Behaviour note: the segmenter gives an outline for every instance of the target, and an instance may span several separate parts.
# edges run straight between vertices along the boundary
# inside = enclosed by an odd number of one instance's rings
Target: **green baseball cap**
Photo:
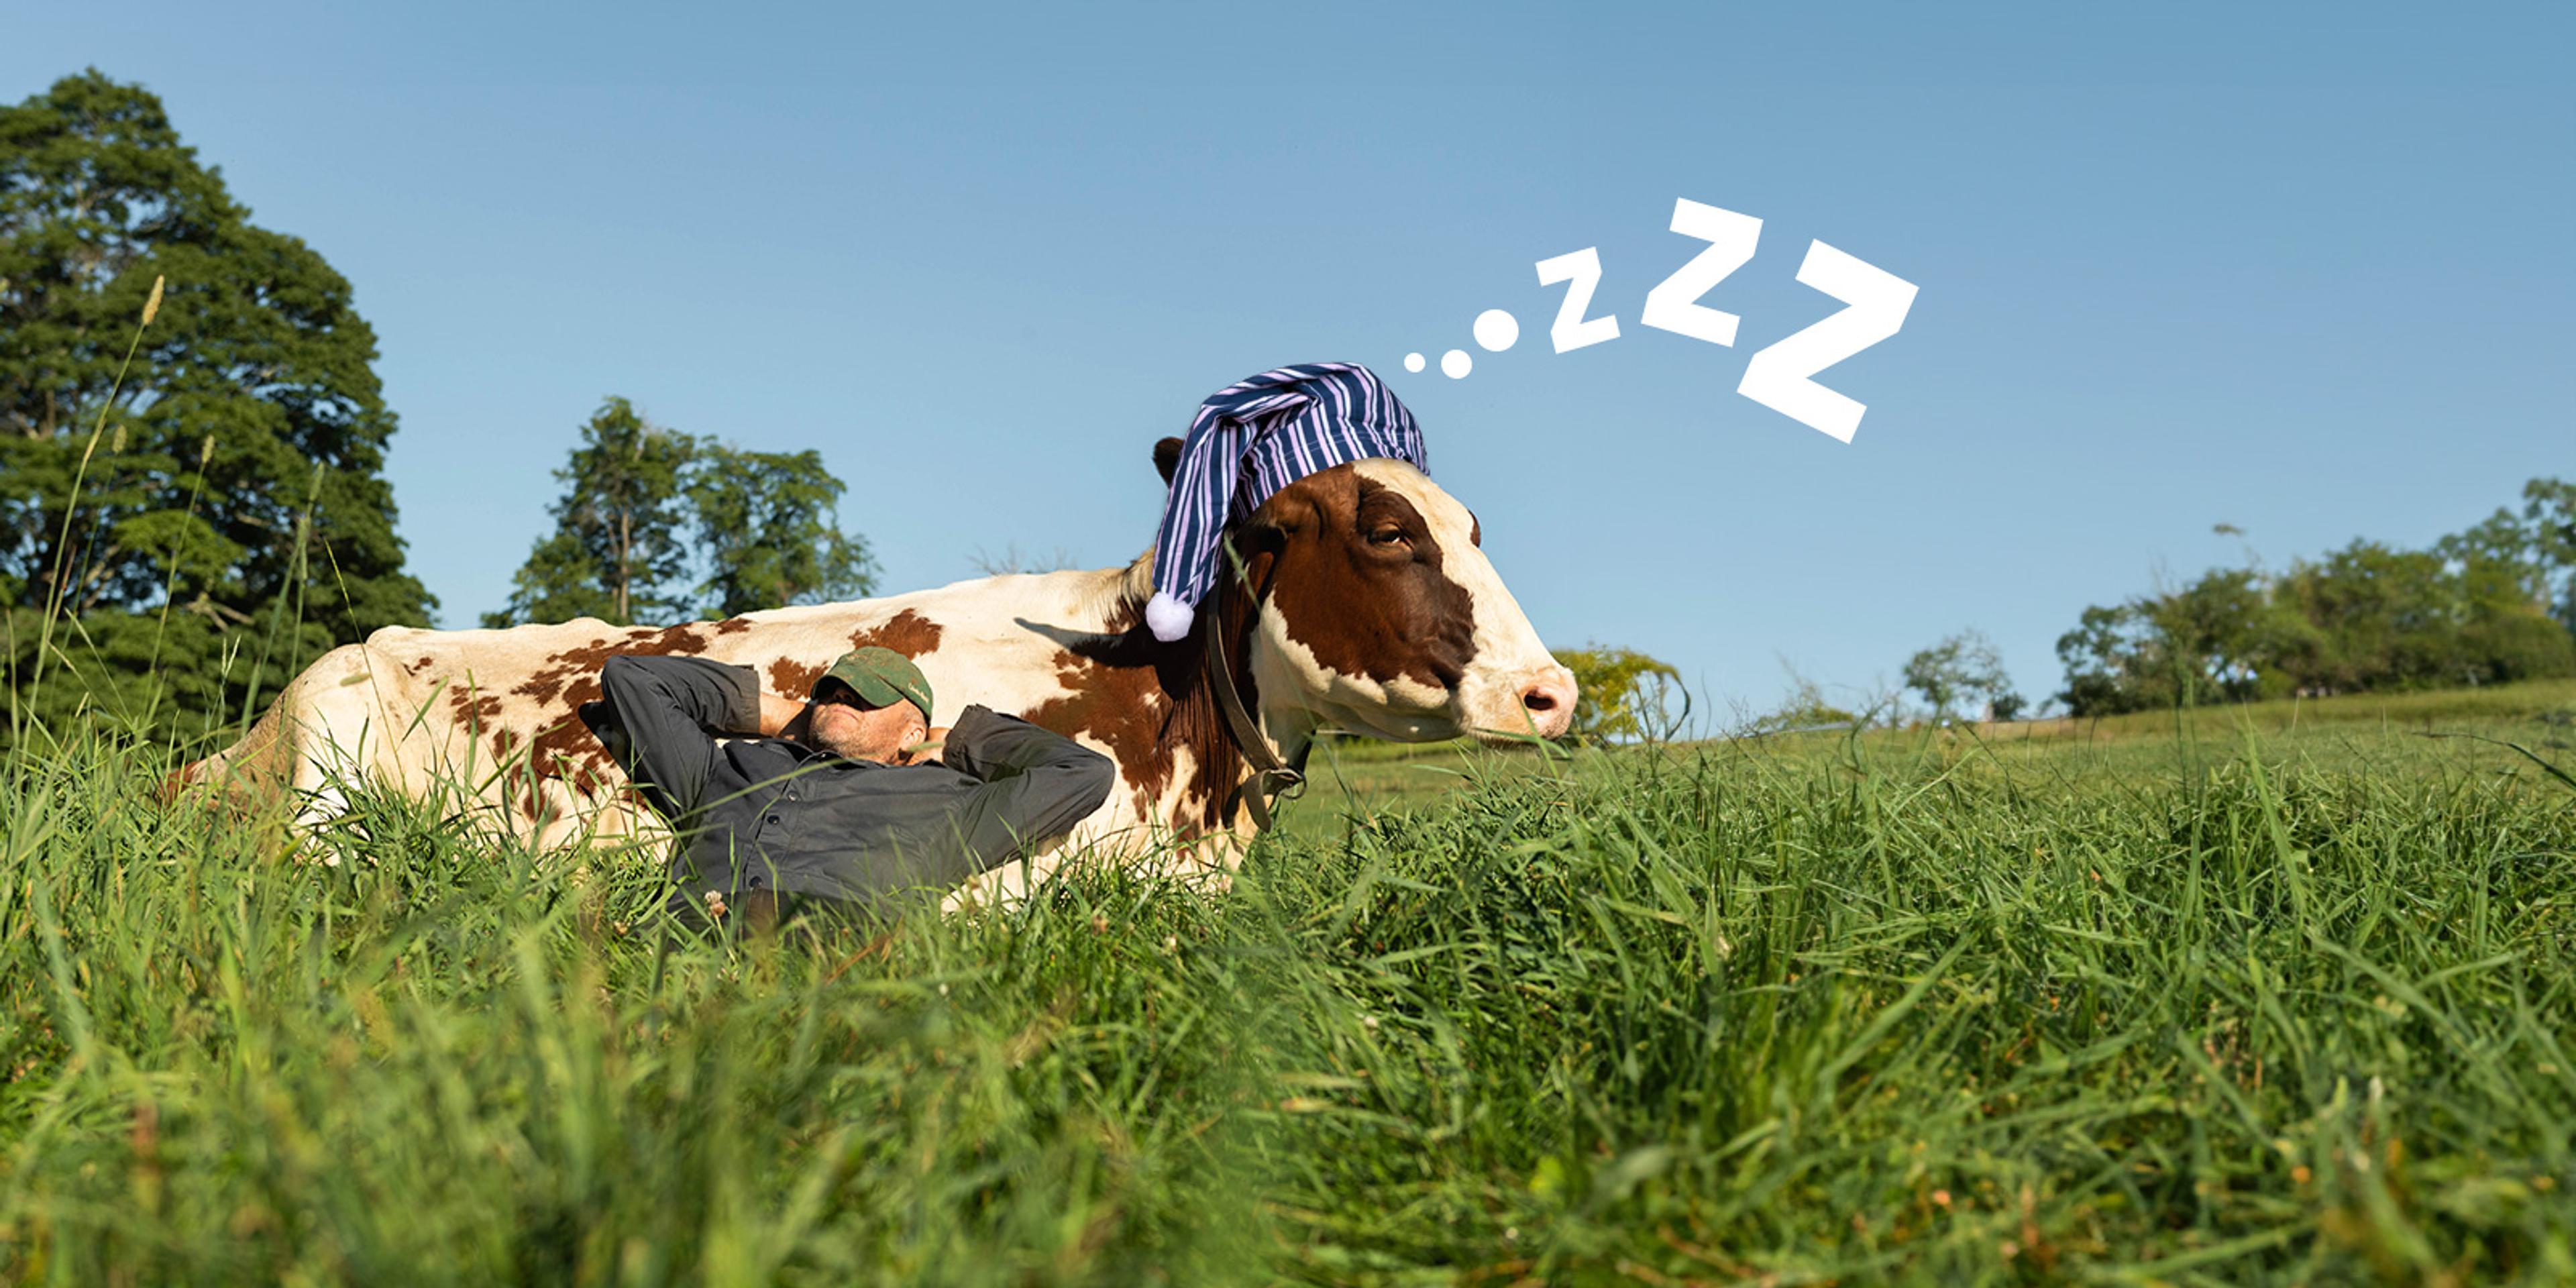
[[[824,680],[837,680],[849,686],[870,707],[888,706],[907,700],[918,707],[926,723],[931,717],[933,706],[932,689],[921,671],[911,660],[886,647],[867,646],[840,656],[815,683],[817,692]]]

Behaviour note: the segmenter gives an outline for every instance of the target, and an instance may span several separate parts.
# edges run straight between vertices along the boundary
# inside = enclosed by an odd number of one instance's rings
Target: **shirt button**
[[[766,822],[771,825],[778,825],[781,821],[780,816],[776,814],[771,814],[766,817]]]

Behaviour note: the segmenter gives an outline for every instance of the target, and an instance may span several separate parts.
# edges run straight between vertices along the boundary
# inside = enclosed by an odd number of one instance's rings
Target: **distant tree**
[[[2550,613],[2572,633],[2576,633],[2576,483],[2536,478],[2528,482],[2523,493],[2525,501],[2524,517],[2529,536],[2531,561],[2539,566]]]
[[[300,239],[260,227],[180,137],[157,96],[88,70],[0,112],[0,479],[0,607],[6,607],[12,715],[66,719],[82,709],[163,733],[227,718],[320,650],[392,623],[426,624],[433,600],[408,573],[382,458],[396,424],[374,372],[375,336],[353,307],[350,284]],[[28,692],[40,638],[51,642],[46,692]],[[151,326],[135,330],[157,280],[165,284]],[[43,625],[49,608],[67,619],[59,632]]]
[[[1573,672],[1580,694],[1565,737],[1568,741],[1597,742],[1615,739],[1669,736],[1680,720],[1670,709],[1671,696],[1680,692],[1686,714],[1688,697],[1681,691],[1679,674],[1673,667],[1638,651],[1594,644],[1583,649],[1555,651],[1553,657]]]
[[[1861,716],[1830,701],[1821,686],[1790,668],[1791,690],[1782,703],[1771,712],[1754,718],[1745,724],[1745,733],[1764,734],[1826,727],[1859,725],[1865,722]]]
[[[2549,564],[2536,549],[2534,524],[2512,510],[2499,508],[2490,517],[2460,532],[2439,538],[2432,548],[2435,554],[2454,566],[2491,582],[2501,578],[2512,592],[2537,611],[2548,613],[2554,605]],[[2491,597],[2499,588],[2491,584],[2485,590]]]
[[[566,465],[553,473],[566,490],[549,510],[557,526],[539,541],[513,579],[512,596],[503,610],[483,616],[485,626],[497,627],[522,622],[561,622],[588,615],[617,625],[685,620],[693,606],[681,581],[688,562],[684,476],[698,448],[687,435],[650,423],[626,398],[611,395],[581,429],[581,439]]]
[[[1911,656],[1902,673],[1905,686],[1922,695],[1931,707],[1935,720],[1947,721],[1954,706],[1977,700],[1987,706],[2006,705],[2017,712],[2023,701],[2012,690],[1997,648],[1982,632],[1971,629],[1949,637]]]
[[[702,612],[725,617],[755,609],[860,597],[874,589],[874,564],[863,539],[841,531],[834,508],[846,486],[825,469],[818,452],[766,453],[711,444],[691,467],[687,493],[695,518],[705,579],[698,584]]]
[[[2113,606],[2088,606],[2081,612],[2077,628],[2060,636],[2055,647],[2067,675],[2067,688],[2058,696],[2077,717],[2105,716],[2178,703],[2171,668],[2158,663],[2165,643],[2153,629],[2153,620],[2137,601]]]
[[[512,597],[504,609],[483,616],[487,627],[592,616],[617,624],[654,624],[864,595],[874,588],[872,560],[863,539],[840,530],[834,507],[845,486],[825,469],[818,451],[766,454],[652,425],[624,397],[610,396],[586,426],[567,466],[555,472],[566,492],[551,508],[557,527],[538,541],[514,577]]]
[[[2258,695],[2261,676],[2257,664],[2276,631],[2261,573],[2249,569],[2214,570],[2193,583],[2145,603],[2144,610],[2163,639],[2163,662],[2173,671],[2172,689],[2188,703],[2249,699]]]

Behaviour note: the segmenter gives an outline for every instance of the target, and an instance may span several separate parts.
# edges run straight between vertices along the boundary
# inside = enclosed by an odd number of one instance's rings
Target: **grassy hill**
[[[2067,725],[1807,736],[1610,753],[1343,758],[1219,896],[1089,872],[1008,911],[863,929],[808,926],[771,945],[668,942],[650,855],[533,856],[406,802],[362,798],[327,864],[290,856],[274,821],[152,803],[153,757],[89,742],[0,774],[0,1282],[1099,1283],[2525,1282],[2576,1280],[2576,794],[2507,747],[2422,732],[2477,732],[2563,759],[2569,685]]]

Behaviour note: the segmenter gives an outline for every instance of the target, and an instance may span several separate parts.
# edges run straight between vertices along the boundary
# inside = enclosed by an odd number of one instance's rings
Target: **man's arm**
[[[713,735],[753,732],[763,721],[757,677],[750,668],[720,664],[697,658],[638,655],[610,656],[600,672],[604,700],[583,706],[582,718],[630,778],[645,790],[649,803],[673,820],[698,808],[718,753]]]
[[[985,785],[952,818],[959,837],[983,869],[1010,860],[1025,848],[1067,831],[1102,805],[1115,782],[1115,766],[1109,759],[1058,734],[979,706],[969,706],[947,734],[941,758],[948,767],[984,780]]]

